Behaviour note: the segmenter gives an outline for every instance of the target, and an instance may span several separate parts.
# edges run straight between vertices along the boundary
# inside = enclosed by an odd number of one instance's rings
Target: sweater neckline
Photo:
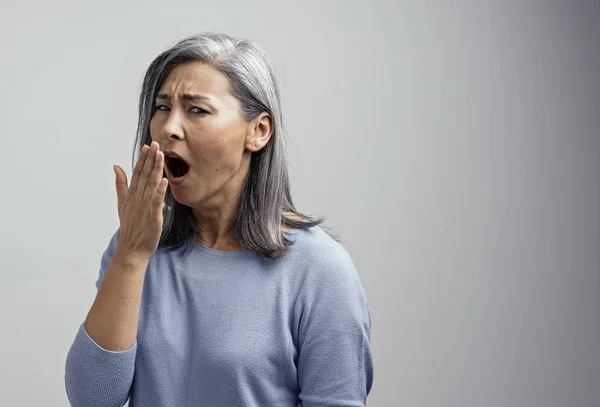
[[[232,251],[227,251],[215,249],[207,247],[192,239],[193,246],[199,251],[213,255],[225,257],[236,257],[254,255],[253,251],[249,249],[238,250]],[[282,235],[287,237],[297,233],[300,230],[297,228],[291,228]]]

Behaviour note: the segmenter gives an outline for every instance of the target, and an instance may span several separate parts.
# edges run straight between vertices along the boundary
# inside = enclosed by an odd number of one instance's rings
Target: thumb
[[[118,200],[118,206],[120,207],[125,200],[127,196],[128,192],[127,178],[126,174],[118,165],[114,165],[113,167],[116,177],[116,181],[115,181]]]

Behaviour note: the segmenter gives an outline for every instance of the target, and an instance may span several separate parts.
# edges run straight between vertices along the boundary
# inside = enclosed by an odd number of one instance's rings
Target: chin
[[[208,203],[207,201],[207,197],[202,195],[196,194],[190,199],[190,196],[184,192],[178,191],[177,193],[173,193],[174,198],[178,203],[192,208],[197,207],[206,207]]]

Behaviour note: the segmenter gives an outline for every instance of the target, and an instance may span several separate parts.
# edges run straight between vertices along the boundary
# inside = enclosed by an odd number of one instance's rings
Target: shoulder
[[[339,283],[342,281],[351,281],[355,282],[359,280],[358,274],[353,261],[346,249],[319,226],[315,226],[307,229],[298,229],[294,230],[291,236],[295,243],[288,249],[290,252],[287,256],[293,268],[296,275],[306,282],[307,280],[316,283]]]
[[[315,226],[305,229],[294,229],[291,234],[291,239],[294,240],[294,245],[290,247],[292,254],[312,263],[350,262],[352,261],[348,253],[343,246],[319,226]]]
[[[317,326],[321,323],[327,326],[334,324],[345,327],[354,326],[358,323],[367,328],[370,327],[370,314],[368,300],[361,279],[353,261],[346,249],[323,230],[318,226],[307,229],[295,231],[296,242],[293,246],[289,262],[290,278],[294,283],[293,288],[295,302],[294,309],[299,322],[299,331],[305,331],[310,326]]]

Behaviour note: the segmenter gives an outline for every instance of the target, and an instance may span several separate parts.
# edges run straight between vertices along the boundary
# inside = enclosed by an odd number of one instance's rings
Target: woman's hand
[[[120,235],[117,250],[142,260],[149,260],[157,249],[163,226],[163,217],[162,206],[169,180],[162,178],[164,163],[164,154],[159,149],[159,144],[153,141],[150,147],[144,144],[133,172],[130,186],[128,189],[127,177],[123,169],[115,164],[114,168],[116,176],[116,187],[118,199],[118,211],[120,222]]]

